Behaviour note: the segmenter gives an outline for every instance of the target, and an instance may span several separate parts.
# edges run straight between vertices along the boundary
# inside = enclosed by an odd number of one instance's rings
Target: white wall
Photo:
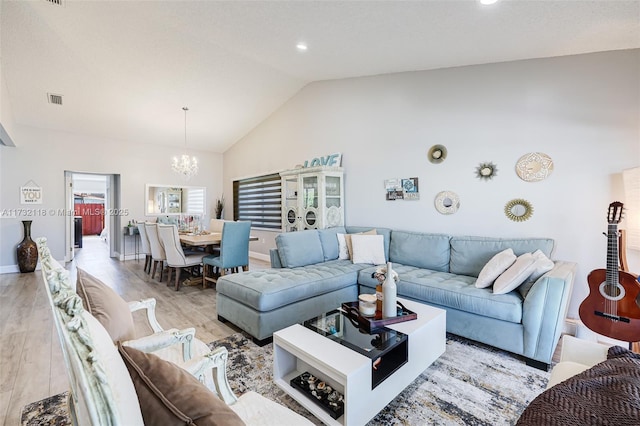
[[[588,294],[587,275],[591,270],[606,267],[606,211],[610,202],[623,198],[620,174],[623,169],[640,165],[640,50],[632,50],[573,56],[311,83],[224,155],[224,193],[230,195],[233,178],[291,168],[307,159],[342,151],[345,170],[346,220],[347,225],[368,225],[410,230],[499,237],[520,236],[552,237],[557,243],[552,257],[579,263],[569,316],[575,318],[580,301]],[[516,176],[515,163],[522,154],[539,151],[548,154],[554,161],[554,171],[548,179],[531,184]],[[384,201],[383,179],[419,176],[420,201]],[[510,222],[503,213],[505,203],[514,198],[525,198],[535,207],[532,219],[522,223]],[[436,193],[450,189],[462,198],[459,213],[447,216],[439,214],[432,203]],[[488,183],[475,178],[475,167],[486,160],[497,164],[498,176]],[[428,162],[426,153],[433,144],[445,144],[449,157],[438,166]],[[632,269],[640,273],[640,252],[628,251]],[[264,233],[263,251],[273,246],[273,233]]]
[[[32,237],[47,236],[53,256],[57,259],[64,259],[64,217],[50,214],[52,210],[65,209],[64,171],[110,174],[119,174],[121,178],[121,208],[128,210],[129,214],[121,218],[123,227],[131,220],[145,220],[145,184],[188,185],[207,187],[207,213],[204,224],[209,222],[216,198],[222,194],[222,155],[206,152],[189,150],[189,154],[197,156],[200,166],[200,172],[188,182],[171,171],[171,157],[182,153],[183,147],[171,148],[109,140],[87,140],[82,136],[15,125],[12,137],[17,147],[0,147],[0,208],[9,210],[26,208],[30,211],[45,212],[47,216],[37,213],[35,217],[18,216],[14,219],[0,218],[0,272],[17,271],[16,246],[23,238],[22,219],[32,219]],[[43,204],[28,206],[20,205],[19,188],[32,179],[43,189]]]

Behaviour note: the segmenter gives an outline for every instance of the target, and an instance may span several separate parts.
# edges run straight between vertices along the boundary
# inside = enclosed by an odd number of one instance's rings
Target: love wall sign
[[[324,166],[332,166],[339,167],[341,164],[341,153],[335,153],[337,154],[332,154],[321,157],[314,158],[311,160],[305,160],[304,165],[303,163],[303,168],[311,167]]]

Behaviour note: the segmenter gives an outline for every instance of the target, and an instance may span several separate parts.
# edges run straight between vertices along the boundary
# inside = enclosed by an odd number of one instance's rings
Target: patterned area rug
[[[549,377],[548,373],[527,366],[522,359],[506,352],[448,334],[446,351],[435,363],[424,372],[382,411],[370,421],[369,425],[473,425],[480,426],[513,425],[527,405],[544,389]],[[272,344],[260,348],[240,332],[208,345],[212,348],[225,345],[229,352],[228,378],[235,392],[239,394],[252,390],[286,406],[320,424],[315,418],[274,384],[271,379]],[[22,425],[70,425],[66,402],[66,394],[61,394],[25,406],[22,413]]]

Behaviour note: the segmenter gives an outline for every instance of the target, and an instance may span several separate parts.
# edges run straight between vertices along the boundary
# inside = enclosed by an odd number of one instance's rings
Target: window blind
[[[195,212],[201,215],[205,210],[205,196],[203,190],[192,190],[185,188],[182,193],[186,192],[186,197],[183,196],[183,199],[186,204],[183,208],[183,211],[190,213]]]
[[[281,179],[278,173],[277,173],[233,181],[234,211],[234,220],[247,220],[252,222],[252,227],[281,230]]]

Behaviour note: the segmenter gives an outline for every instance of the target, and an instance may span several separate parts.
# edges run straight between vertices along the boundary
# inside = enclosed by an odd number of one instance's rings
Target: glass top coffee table
[[[361,332],[349,321],[348,317],[336,311],[306,321],[304,325],[297,324],[276,332],[273,337],[274,363],[274,382],[325,424],[334,425],[362,425],[369,421],[437,359],[445,351],[446,337],[446,311],[404,299],[398,299],[409,309],[418,315],[417,319],[387,326],[382,332],[371,335]],[[331,403],[341,405],[337,415],[321,403],[327,403],[317,386],[321,381],[323,390],[329,388],[334,394]],[[313,381],[312,391],[305,382],[310,376]]]

